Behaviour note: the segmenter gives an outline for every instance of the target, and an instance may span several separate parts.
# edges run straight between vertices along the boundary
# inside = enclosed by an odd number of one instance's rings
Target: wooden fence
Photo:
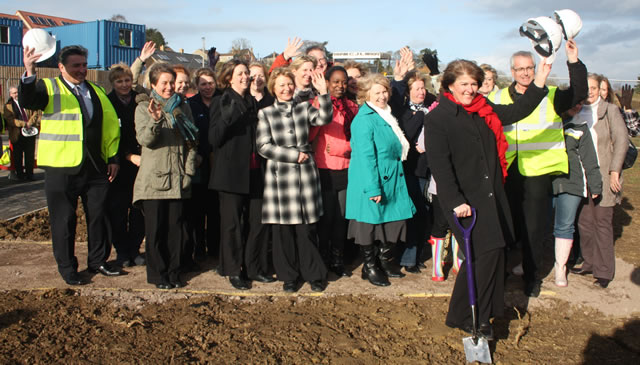
[[[9,88],[12,86],[19,86],[20,79],[25,71],[24,67],[0,66],[0,99],[3,104],[9,99]],[[98,70],[88,70],[87,79],[103,87],[108,94],[111,90],[111,85],[108,79],[108,71]],[[39,78],[57,77],[61,74],[58,68],[37,68],[36,72]]]

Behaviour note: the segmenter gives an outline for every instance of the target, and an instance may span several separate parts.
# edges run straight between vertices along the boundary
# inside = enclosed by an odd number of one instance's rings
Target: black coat
[[[120,169],[116,178],[111,185],[111,189],[123,189],[132,191],[136,176],[138,171],[138,167],[126,159],[127,155],[132,154],[141,155],[141,147],[136,138],[135,125],[135,111],[137,106],[136,97],[138,93],[132,90],[130,102],[126,105],[119,99],[115,91],[113,89],[107,96],[112,104],[120,121],[120,140],[118,152],[120,163]]]
[[[463,243],[461,231],[456,227],[453,218],[453,209],[465,203],[477,210],[477,221],[472,233],[472,247],[475,256],[493,249],[504,247],[513,238],[513,227],[509,206],[502,182],[502,171],[499,160],[494,133],[476,113],[469,115],[462,106],[457,105],[445,97],[440,97],[440,104],[425,116],[425,135],[429,165],[437,185],[439,199],[445,216],[459,241]],[[509,105],[495,105],[488,101],[504,125],[514,123],[531,113],[547,93],[547,88],[541,89],[532,85],[516,103]],[[466,227],[470,224],[469,218],[461,220]]]
[[[211,109],[203,102],[201,94],[199,93],[186,100],[191,109],[194,122],[199,131],[198,138],[198,145],[197,150],[202,159],[201,163],[197,168],[196,178],[194,179],[194,183],[207,185],[210,177],[210,154],[212,150],[209,141],[209,133]],[[209,104],[213,106],[213,101]]]
[[[407,160],[403,162],[404,172],[424,179],[428,177],[428,165],[426,153],[421,153],[415,148],[423,127],[425,114],[421,111],[414,111],[410,108],[408,99],[405,95],[408,87],[407,80],[398,81],[395,80],[391,82],[392,90],[392,95],[389,104],[392,109],[392,113],[397,120],[400,127],[403,131],[410,145],[410,149],[408,153]],[[423,104],[428,107],[437,100],[437,97],[427,91]]]
[[[213,166],[209,181],[209,189],[238,194],[249,194],[252,187],[250,169],[251,155],[255,154],[261,165],[265,165],[263,159],[257,154],[256,145],[257,107],[255,100],[248,91],[243,98],[229,87],[218,97],[214,97],[210,109],[209,142],[213,150]]]

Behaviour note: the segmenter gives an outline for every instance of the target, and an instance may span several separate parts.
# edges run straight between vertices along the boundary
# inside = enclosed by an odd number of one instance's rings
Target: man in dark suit
[[[9,91],[10,97],[4,107],[4,114],[8,131],[9,138],[13,147],[13,163],[15,170],[15,177],[19,180],[34,180],[33,174],[36,139],[35,135],[26,135],[22,132],[24,128],[30,129],[39,126],[39,122],[41,113],[23,108],[18,101],[18,89],[15,87],[10,87]]]
[[[87,50],[79,46],[67,46],[60,51],[58,67],[62,75],[57,78],[36,80],[35,64],[41,55],[28,47],[24,47],[24,63],[26,70],[20,82],[19,103],[26,108],[43,111],[38,152],[38,164],[45,169],[45,192],[49,210],[53,250],[60,274],[68,285],[80,285],[86,282],[77,274],[78,264],[75,254],[75,236],[77,199],[81,197],[86,215],[88,232],[88,271],[108,276],[116,276],[124,274],[106,264],[108,250],[106,245],[105,224],[105,205],[109,183],[115,179],[119,169],[117,154],[120,133],[117,115],[102,88],[87,81]]]

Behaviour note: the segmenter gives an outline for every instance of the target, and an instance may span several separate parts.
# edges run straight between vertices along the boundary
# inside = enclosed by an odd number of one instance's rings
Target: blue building
[[[112,65],[121,62],[131,65],[140,53],[145,41],[145,25],[131,24],[105,20],[97,20],[90,22],[53,27],[44,29],[56,37],[58,51],[68,45],[80,45],[88,49],[88,67],[92,69],[107,69]]]
[[[0,66],[22,66],[23,64],[22,40],[23,32],[23,22],[16,17],[6,14],[0,14]]]

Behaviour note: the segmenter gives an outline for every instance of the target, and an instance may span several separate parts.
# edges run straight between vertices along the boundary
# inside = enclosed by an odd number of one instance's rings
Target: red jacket
[[[317,127],[310,127],[309,138],[314,147],[314,155],[318,168],[324,169],[339,170],[347,169],[349,166],[351,151],[350,143],[347,139],[344,130],[345,116],[333,106],[333,113],[332,122],[326,125]],[[351,101],[346,99],[347,106],[351,111],[354,117],[358,111],[358,105]],[[314,106],[318,107],[318,101],[316,96],[313,103]]]

